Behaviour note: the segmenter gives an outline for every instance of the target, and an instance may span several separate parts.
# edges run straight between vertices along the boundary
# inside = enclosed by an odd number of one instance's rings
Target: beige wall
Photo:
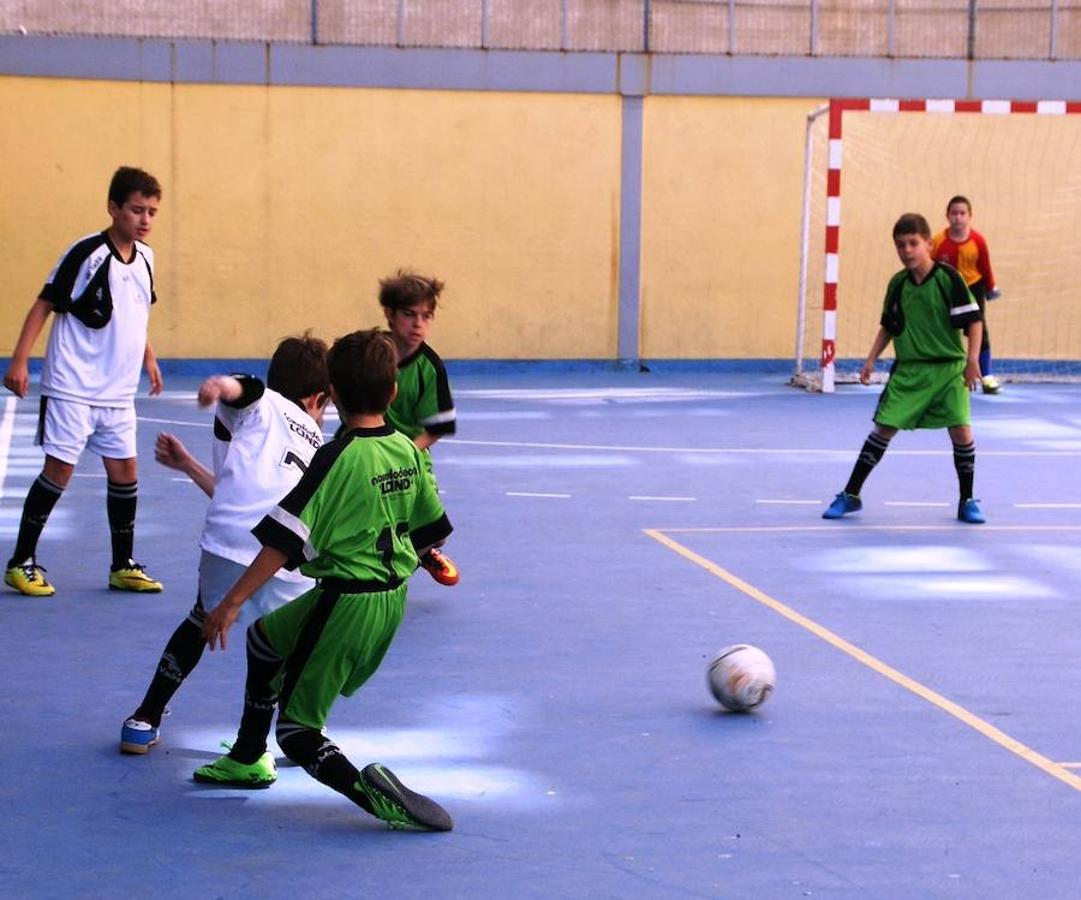
[[[159,176],[166,192],[152,242],[157,252],[160,305],[152,318],[152,338],[161,357],[262,357],[279,337],[310,327],[325,337],[381,322],[375,298],[378,278],[403,264],[437,274],[449,284],[432,342],[447,358],[604,359],[617,354],[620,139],[620,100],[616,96],[153,84],[3,77],[0,81],[0,143],[10,150],[0,176],[0,230],[13,255],[1,321],[9,353],[23,315],[60,252],[75,238],[107,225],[104,196],[108,178],[118,163],[140,164]],[[646,358],[778,358],[792,355],[797,272],[804,118],[813,100],[650,97],[644,103],[641,326],[640,355]]]
[[[152,84],[0,77],[0,141],[6,161],[0,172],[0,233],[10,252],[1,325],[9,353],[24,314],[59,254],[77,237],[105,226],[106,183],[118,163],[142,165],[161,179],[166,193],[152,243],[158,255],[159,307],[152,318],[151,334],[160,357],[262,357],[279,337],[309,327],[328,337],[381,322],[375,298],[378,278],[404,264],[441,276],[448,285],[432,343],[448,358],[612,358],[616,352],[621,103],[617,96]]]
[[[787,358],[793,354],[798,275],[805,114],[819,101],[803,99],[652,97],[645,102],[641,342],[643,358]]]

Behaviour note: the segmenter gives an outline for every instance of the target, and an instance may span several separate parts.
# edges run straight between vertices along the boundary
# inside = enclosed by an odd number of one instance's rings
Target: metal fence
[[[757,55],[1040,60],[1081,58],[1081,0],[244,0],[79,0],[0,0],[0,33],[226,40],[374,46]]]

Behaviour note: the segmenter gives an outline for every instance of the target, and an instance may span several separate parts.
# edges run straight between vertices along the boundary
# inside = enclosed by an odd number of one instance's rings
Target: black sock
[[[54,483],[41,473],[32,485],[25,499],[16,545],[8,567],[21,564],[34,557],[38,540],[52,510],[65,488]]]
[[[270,684],[282,667],[284,660],[274,651],[257,621],[247,629],[247,674],[243,712],[237,739],[228,756],[243,764],[251,764],[257,761],[267,749],[267,741],[278,697]]]
[[[958,479],[960,500],[964,501],[973,497],[974,474],[975,468],[975,443],[971,442],[967,444],[953,444],[953,457]]]
[[[320,732],[286,719],[279,718],[276,733],[277,742],[287,757],[303,767],[311,776],[349,799],[369,813],[374,814],[370,803],[364,793],[356,787],[360,780],[360,774],[332,740]]]
[[[179,625],[166,645],[155,673],[143,699],[133,717],[146,721],[155,726],[159,725],[165,706],[200,660],[206,646],[201,629],[206,615],[199,600],[187,618]]]
[[[859,495],[864,482],[886,451],[890,439],[872,430],[864,444],[844,491],[851,495]]]
[[[107,511],[112,543],[112,566],[114,570],[129,565],[132,557],[134,529],[137,501],[137,482],[122,484],[109,481],[107,489]]]

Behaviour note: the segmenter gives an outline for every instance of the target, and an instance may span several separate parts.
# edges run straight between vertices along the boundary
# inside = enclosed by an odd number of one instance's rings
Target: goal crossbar
[[[847,115],[853,113],[891,114],[920,113],[945,114],[973,114],[989,116],[1067,116],[1081,114],[1081,101],[1043,100],[894,99],[888,98],[834,98],[829,101],[828,110],[824,107],[809,114],[805,179],[809,179],[811,144],[810,132],[815,117],[828,111],[828,128],[826,152],[824,262],[822,293],[822,331],[819,366],[820,388],[823,392],[833,392],[836,381],[838,286],[840,276],[842,153],[844,124]],[[810,189],[808,180],[804,189],[804,248],[800,258],[805,260],[808,249],[806,229]],[[802,343],[805,312],[805,285],[801,284],[799,334],[798,340]],[[802,344],[797,349],[797,370],[802,368]],[[801,283],[805,277],[805,266],[801,263]],[[794,384],[801,374],[797,371]]]

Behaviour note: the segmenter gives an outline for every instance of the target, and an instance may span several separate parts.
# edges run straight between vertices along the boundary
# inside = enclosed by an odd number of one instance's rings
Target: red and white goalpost
[[[1010,299],[989,311],[989,328],[1002,339],[994,345],[997,358],[1009,358],[1007,380],[1081,375],[1081,303],[1072,297],[1081,276],[1074,231],[1081,213],[1081,101],[834,99],[808,115],[795,384],[830,393],[838,381],[851,381],[873,336],[887,278],[899,268],[890,237],[892,222],[903,212],[923,212],[935,232],[945,226],[945,205],[950,195],[963,194],[972,198],[975,226],[987,236],[997,279]],[[1035,314],[1048,317],[1042,327],[1018,327]],[[846,257],[842,258],[842,199],[846,214]],[[843,347],[838,338],[839,321],[850,321]],[[820,342],[817,366],[805,362],[812,359],[815,331]],[[821,284],[821,310],[810,301],[817,283]],[[825,157],[824,179],[813,162],[818,153]],[[821,271],[812,273],[814,253],[821,261]],[[813,248],[814,233],[822,235],[822,246]],[[837,370],[841,357],[848,361],[847,370]]]

